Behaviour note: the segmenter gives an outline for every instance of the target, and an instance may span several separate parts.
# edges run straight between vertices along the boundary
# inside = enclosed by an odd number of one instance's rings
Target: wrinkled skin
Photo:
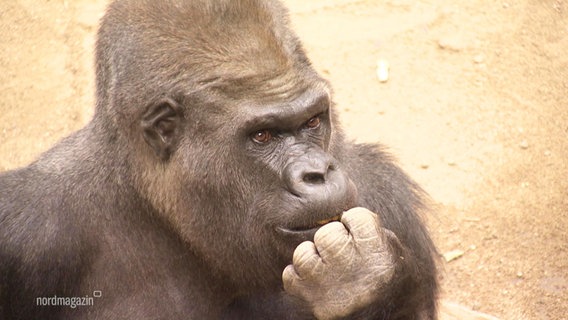
[[[296,249],[293,256],[293,264],[286,267],[283,273],[284,289],[290,294],[300,297],[308,302],[316,317],[321,320],[334,319],[338,317],[345,316],[371,303],[392,278],[395,270],[393,260],[400,257],[393,257],[385,238],[393,236],[391,232],[382,228],[378,216],[374,213],[364,208],[354,208],[342,214],[341,222],[332,222],[325,225],[317,231],[313,242],[307,241],[300,244]]]

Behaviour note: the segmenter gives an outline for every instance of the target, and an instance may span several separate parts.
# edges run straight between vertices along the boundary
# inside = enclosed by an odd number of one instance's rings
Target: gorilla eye
[[[313,117],[306,122],[305,127],[308,128],[313,129],[319,127],[321,120],[320,122],[320,117],[319,115]]]
[[[262,130],[255,132],[256,133],[252,134],[252,138],[255,142],[260,143],[265,143],[269,142],[272,138],[272,134],[269,130],[265,129],[266,130]]]

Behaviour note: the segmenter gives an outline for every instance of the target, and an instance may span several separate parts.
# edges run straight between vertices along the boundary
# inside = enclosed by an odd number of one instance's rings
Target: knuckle
[[[356,208],[348,211],[343,214],[341,221],[354,227],[367,225],[368,224],[374,225],[377,218],[376,214],[364,208]]]
[[[282,277],[283,281],[285,284],[291,282],[295,276],[296,273],[294,269],[293,265],[289,265],[283,270]]]
[[[314,242],[318,248],[322,246],[325,247],[333,245],[338,241],[342,241],[348,240],[348,233],[343,224],[339,222],[332,222],[325,225],[319,229],[316,233],[314,237]]]
[[[293,256],[293,260],[294,264],[302,264],[308,259],[315,254],[316,254],[313,242],[309,241],[305,241],[298,245],[295,250]]]

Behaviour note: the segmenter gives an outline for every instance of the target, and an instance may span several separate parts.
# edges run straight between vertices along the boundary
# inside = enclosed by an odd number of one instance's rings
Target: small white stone
[[[479,64],[483,63],[485,59],[484,55],[483,54],[480,54],[476,55],[473,59],[474,63]]]
[[[457,37],[450,36],[446,36],[438,40],[438,46],[440,49],[447,50],[455,52],[459,52],[465,49],[466,46],[463,40]]]
[[[459,250],[455,250],[447,252],[443,254],[445,260],[448,262],[452,261],[464,255],[464,251],[457,249]]]
[[[377,74],[378,80],[382,83],[386,83],[389,79],[389,69],[390,67],[388,61],[381,59],[377,61]]]

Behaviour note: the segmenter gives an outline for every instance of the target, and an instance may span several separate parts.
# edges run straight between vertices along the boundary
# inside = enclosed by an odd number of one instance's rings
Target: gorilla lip
[[[335,221],[340,221],[341,215],[337,215],[332,217],[320,220],[313,223],[301,226],[279,227],[276,228],[276,231],[286,238],[292,241],[299,243],[305,241],[313,241],[316,233],[321,227],[328,223]]]
[[[278,229],[286,233],[310,233],[314,232],[320,227],[328,223],[335,221],[340,221],[341,217],[341,214],[317,221],[314,223],[309,225],[293,227],[289,228],[283,227],[279,227]]]
[[[340,221],[341,217],[341,214],[328,218],[324,219],[318,221],[313,224],[305,226],[300,226],[292,229],[291,231],[299,231],[299,232],[316,229],[330,222],[335,221]]]
[[[322,226],[330,222],[335,221],[340,221],[341,217],[341,215],[337,215],[328,219],[325,219],[317,221],[317,225],[320,226]]]

